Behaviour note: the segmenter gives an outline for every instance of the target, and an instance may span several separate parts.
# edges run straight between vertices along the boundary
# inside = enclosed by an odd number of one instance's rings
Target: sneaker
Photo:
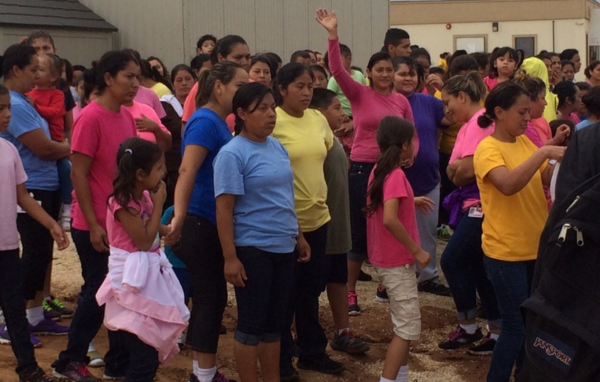
[[[372,276],[368,274],[362,270],[361,269],[358,277],[358,281],[367,282],[372,281]]]
[[[380,283],[377,288],[376,295],[376,301],[384,303],[389,303],[389,298],[386,290]]]
[[[70,362],[63,371],[59,372],[55,369],[53,374],[57,378],[61,380],[69,381],[74,382],[101,382],[101,379],[94,376],[90,373],[85,363],[75,362]]]
[[[316,371],[321,373],[334,375],[342,373],[345,369],[345,364],[332,360],[327,354],[323,353],[318,355],[302,357],[298,359],[297,365],[300,369]]]
[[[361,314],[361,310],[358,304],[357,294],[354,292],[348,292],[348,312],[349,316],[357,316]]]
[[[222,374],[217,371],[214,376],[212,380],[212,382],[237,382],[237,381],[229,379]]]
[[[7,328],[5,324],[0,327],[0,344],[9,345],[11,344],[11,340]],[[42,344],[42,343],[37,337],[30,333],[30,340],[34,348],[39,348]],[[31,333],[31,325],[29,325],[29,329]]]
[[[370,347],[366,342],[356,337],[351,330],[346,329],[340,334],[336,331],[334,334],[333,340],[330,341],[330,346],[335,350],[341,351],[345,352],[349,354],[362,354],[368,351]]]
[[[67,335],[69,331],[69,327],[60,325],[53,321],[48,319],[44,319],[36,325],[31,325],[31,333],[39,335],[49,335],[62,336]]]
[[[462,346],[471,344],[476,342],[482,339],[483,335],[479,327],[473,334],[469,334],[459,325],[456,329],[451,332],[448,337],[448,341],[443,342],[438,344],[438,347],[444,350],[456,350]]]
[[[451,292],[450,288],[441,283],[439,277],[435,277],[431,279],[420,283],[418,283],[418,291],[425,292],[441,296],[451,296]]]
[[[470,348],[467,351],[469,354],[477,356],[487,356],[492,355],[497,340],[491,338],[491,334],[489,332],[480,344]]]
[[[298,373],[291,363],[292,362],[290,362],[285,365],[280,364],[280,381],[283,382],[296,382],[300,381],[300,377]]]
[[[53,308],[47,300],[43,300],[42,305],[44,312],[44,317],[45,319],[49,319],[53,321],[59,321],[61,317],[61,315],[60,311],[53,309]]]
[[[45,374],[45,372],[41,368],[37,367],[30,372],[24,372],[19,375],[19,382],[56,382],[55,379]]]
[[[47,302],[52,308],[60,313],[60,317],[63,318],[69,318],[73,316],[74,312],[74,310],[67,308],[58,298],[52,297],[51,296],[52,300]]]
[[[89,367],[93,367],[95,368],[105,366],[105,361],[97,350],[87,351],[87,356],[90,360],[88,364]]]
[[[451,237],[453,234],[453,232],[448,225],[442,224],[437,230],[437,238],[444,241],[448,241]]]

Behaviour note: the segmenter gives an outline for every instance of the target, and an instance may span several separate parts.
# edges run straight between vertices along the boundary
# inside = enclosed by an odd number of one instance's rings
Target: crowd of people
[[[585,68],[586,82],[573,82],[582,65],[578,52],[570,48],[559,54],[544,51],[533,58],[509,47],[496,48],[491,54],[460,51],[442,55],[436,67],[426,49],[411,44],[408,32],[395,28],[387,30],[382,50],[372,55],[364,70],[353,65],[351,48],[339,42],[337,16],[319,8],[315,17],[327,35],[327,53],[298,49],[286,64],[276,53],[254,54],[242,36],[202,36],[190,65],[180,64],[170,70],[155,55],[144,59],[132,49],[106,52],[87,68],[60,58],[51,35],[39,30],[7,49],[0,60],[0,164],[2,199],[0,203],[0,302],[6,322],[0,329],[0,342],[12,345],[21,382],[100,381],[87,367],[103,367],[104,380],[152,382],[161,363],[169,362],[185,344],[192,348],[190,382],[233,382],[216,368],[228,283],[234,285],[237,311],[233,350],[241,382],[300,381],[296,368],[331,374],[343,373],[345,365],[328,357],[326,346],[354,355],[369,352],[369,344],[353,333],[349,317],[361,314],[356,284],[374,277],[362,271],[364,261],[369,261],[380,284],[370,297],[389,304],[394,336],[388,347],[380,382],[407,382],[409,346],[421,336],[419,291],[453,298],[456,309],[457,326],[438,347],[447,351],[467,347],[470,354],[492,356],[487,382],[506,382],[521,369],[525,329],[519,306],[529,295],[540,236],[553,201],[558,166],[575,131],[589,128],[600,119],[600,61]],[[84,283],[73,311],[50,291],[54,241],[61,251],[69,246],[69,230],[80,261]],[[56,356],[52,377],[39,367],[33,353],[43,335],[69,336],[65,349]],[[319,296],[326,290],[336,332],[328,339],[319,320]],[[93,340],[103,324],[108,329],[109,351],[101,356]],[[438,262],[435,257],[438,238],[448,241]],[[485,335],[476,318],[484,316],[488,323]],[[56,322],[72,316],[70,327]]]

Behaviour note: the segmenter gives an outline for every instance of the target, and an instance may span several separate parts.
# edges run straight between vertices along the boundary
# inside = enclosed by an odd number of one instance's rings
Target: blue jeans
[[[317,230],[310,232],[304,232],[304,236],[311,248],[311,261],[304,263],[295,262],[295,266],[292,291],[287,308],[286,315],[281,337],[280,364],[290,366],[294,351],[294,345],[290,330],[294,317],[297,334],[297,344],[300,349],[300,358],[325,354],[327,339],[319,321],[319,297],[322,291],[324,275],[324,266],[327,237],[327,223]]]
[[[502,320],[502,331],[495,346],[490,367],[487,378],[487,382],[509,382],[513,367],[516,363],[515,376],[519,373],[523,360],[524,353],[523,348],[523,342],[525,338],[525,329],[524,318],[521,313],[520,306],[530,295],[531,282],[535,265],[535,261],[510,262],[493,259],[486,256],[484,260],[486,271],[496,293],[498,305]]]
[[[462,321],[478,317],[476,301],[476,292],[478,292],[481,299],[482,306],[491,327],[500,327],[501,323],[497,305],[496,295],[484,268],[484,254],[481,246],[482,226],[483,218],[468,217],[468,210],[463,216],[448,243],[442,255],[440,263],[449,286],[456,306],[458,320]]]
[[[261,342],[270,343],[280,341],[285,319],[285,312],[290,296],[296,259],[295,253],[274,253],[263,251],[254,247],[236,247],[237,255],[245,270],[247,278],[244,287],[235,287],[238,315],[238,321],[234,339],[242,344],[256,346]]]
[[[72,204],[72,196],[73,186],[71,178],[71,164],[68,158],[66,157],[57,161],[57,167],[59,178],[59,186],[61,198],[61,202],[64,204]]]

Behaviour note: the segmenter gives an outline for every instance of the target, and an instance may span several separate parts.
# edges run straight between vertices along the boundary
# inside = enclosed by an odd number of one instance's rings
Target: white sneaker
[[[177,341],[178,344],[180,349],[181,349],[185,346],[186,340],[186,336],[187,338],[186,332],[182,332]]]
[[[64,231],[70,231],[71,215],[71,204],[63,204],[61,216],[61,224]]]

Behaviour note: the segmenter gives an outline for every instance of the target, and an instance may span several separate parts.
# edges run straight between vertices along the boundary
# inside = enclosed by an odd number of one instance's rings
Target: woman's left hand
[[[159,128],[158,124],[147,117],[143,114],[142,113],[142,118],[136,118],[135,121],[137,130],[141,132],[152,132],[152,133],[158,130]]]

